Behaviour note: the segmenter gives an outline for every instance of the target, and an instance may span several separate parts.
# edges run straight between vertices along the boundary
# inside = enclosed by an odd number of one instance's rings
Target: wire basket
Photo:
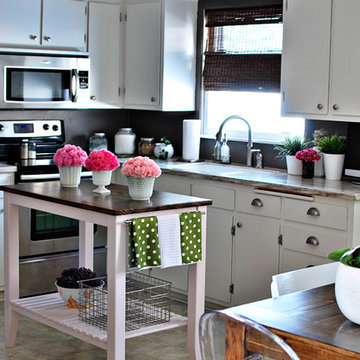
[[[125,325],[126,331],[136,330],[137,329],[170,321],[170,308],[172,299],[171,292],[171,283],[160,279],[137,272],[131,272],[126,275],[126,320]],[[108,311],[107,302],[107,287],[106,278],[98,278],[105,281],[106,285],[101,289],[88,286],[86,280],[80,282],[80,292],[84,294],[84,289],[89,289],[89,295],[80,297],[79,316],[80,320],[104,330],[107,330],[107,315]]]

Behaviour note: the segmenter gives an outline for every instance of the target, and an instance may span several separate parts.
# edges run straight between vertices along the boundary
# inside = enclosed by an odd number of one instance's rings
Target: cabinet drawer
[[[213,200],[213,207],[228,210],[234,210],[235,206],[235,191],[232,189],[228,189],[220,188],[216,187],[193,184],[192,187],[192,196],[202,197]]]
[[[343,230],[347,230],[347,208],[343,206],[339,206],[330,204],[312,203],[291,199],[284,199],[284,219],[315,225],[328,227]]]
[[[264,216],[272,217],[276,218],[280,218],[281,212],[281,199],[280,197],[256,194],[252,192],[245,192],[237,191],[236,200],[236,206],[238,212],[242,212]]]
[[[346,233],[313,227],[314,226],[309,226],[290,224],[285,224],[283,230],[283,248],[299,251],[318,256],[327,257],[332,251],[346,247]]]

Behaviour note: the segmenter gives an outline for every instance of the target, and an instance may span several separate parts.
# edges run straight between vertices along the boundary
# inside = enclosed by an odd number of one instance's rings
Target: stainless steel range
[[[19,230],[20,244],[20,297],[57,291],[54,284],[63,269],[78,266],[78,239],[79,227],[78,222],[70,217],[63,217],[43,212],[33,209],[20,208],[20,226]],[[31,120],[17,121],[0,121],[0,161],[5,161],[18,167],[15,178],[17,183],[28,181],[44,181],[55,180],[59,178],[58,170],[52,159],[57,149],[63,146],[65,137],[63,120]],[[106,274],[106,228],[99,226],[94,226],[94,269],[100,277]],[[83,171],[82,177],[90,176],[90,172]]]

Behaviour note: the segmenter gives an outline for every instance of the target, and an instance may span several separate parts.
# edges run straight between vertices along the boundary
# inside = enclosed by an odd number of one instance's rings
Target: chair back
[[[226,310],[208,312],[203,314],[200,320],[200,330],[199,332],[202,360],[266,360],[301,360],[286,342],[263,326],[248,318],[230,313]]]
[[[285,295],[293,292],[305,290],[322,286],[334,283],[339,262],[333,262],[327,264],[319,265],[287,272],[278,274],[272,276],[271,290],[271,294],[273,298],[281,295]]]

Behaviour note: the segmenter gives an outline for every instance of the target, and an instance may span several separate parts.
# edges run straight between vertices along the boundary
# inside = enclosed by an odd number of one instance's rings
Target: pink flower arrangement
[[[297,159],[302,160],[306,162],[310,162],[319,161],[321,157],[317,151],[311,148],[307,148],[309,149],[302,150],[297,152],[295,156]]]
[[[106,171],[112,171],[114,170],[119,166],[119,162],[116,156],[111,152],[104,149],[103,150],[93,151],[91,152],[86,160],[85,165],[87,169],[93,171],[93,172]]]
[[[77,167],[78,166],[84,166],[87,158],[87,153],[78,146],[68,144],[64,146],[64,147],[57,150],[53,158],[55,164],[59,167],[64,167],[62,166],[68,167],[73,166]]]
[[[158,178],[161,174],[161,170],[157,164],[152,160],[147,157],[138,156],[138,157],[128,159],[122,166],[121,173],[125,176],[137,177],[140,178],[151,177]]]

